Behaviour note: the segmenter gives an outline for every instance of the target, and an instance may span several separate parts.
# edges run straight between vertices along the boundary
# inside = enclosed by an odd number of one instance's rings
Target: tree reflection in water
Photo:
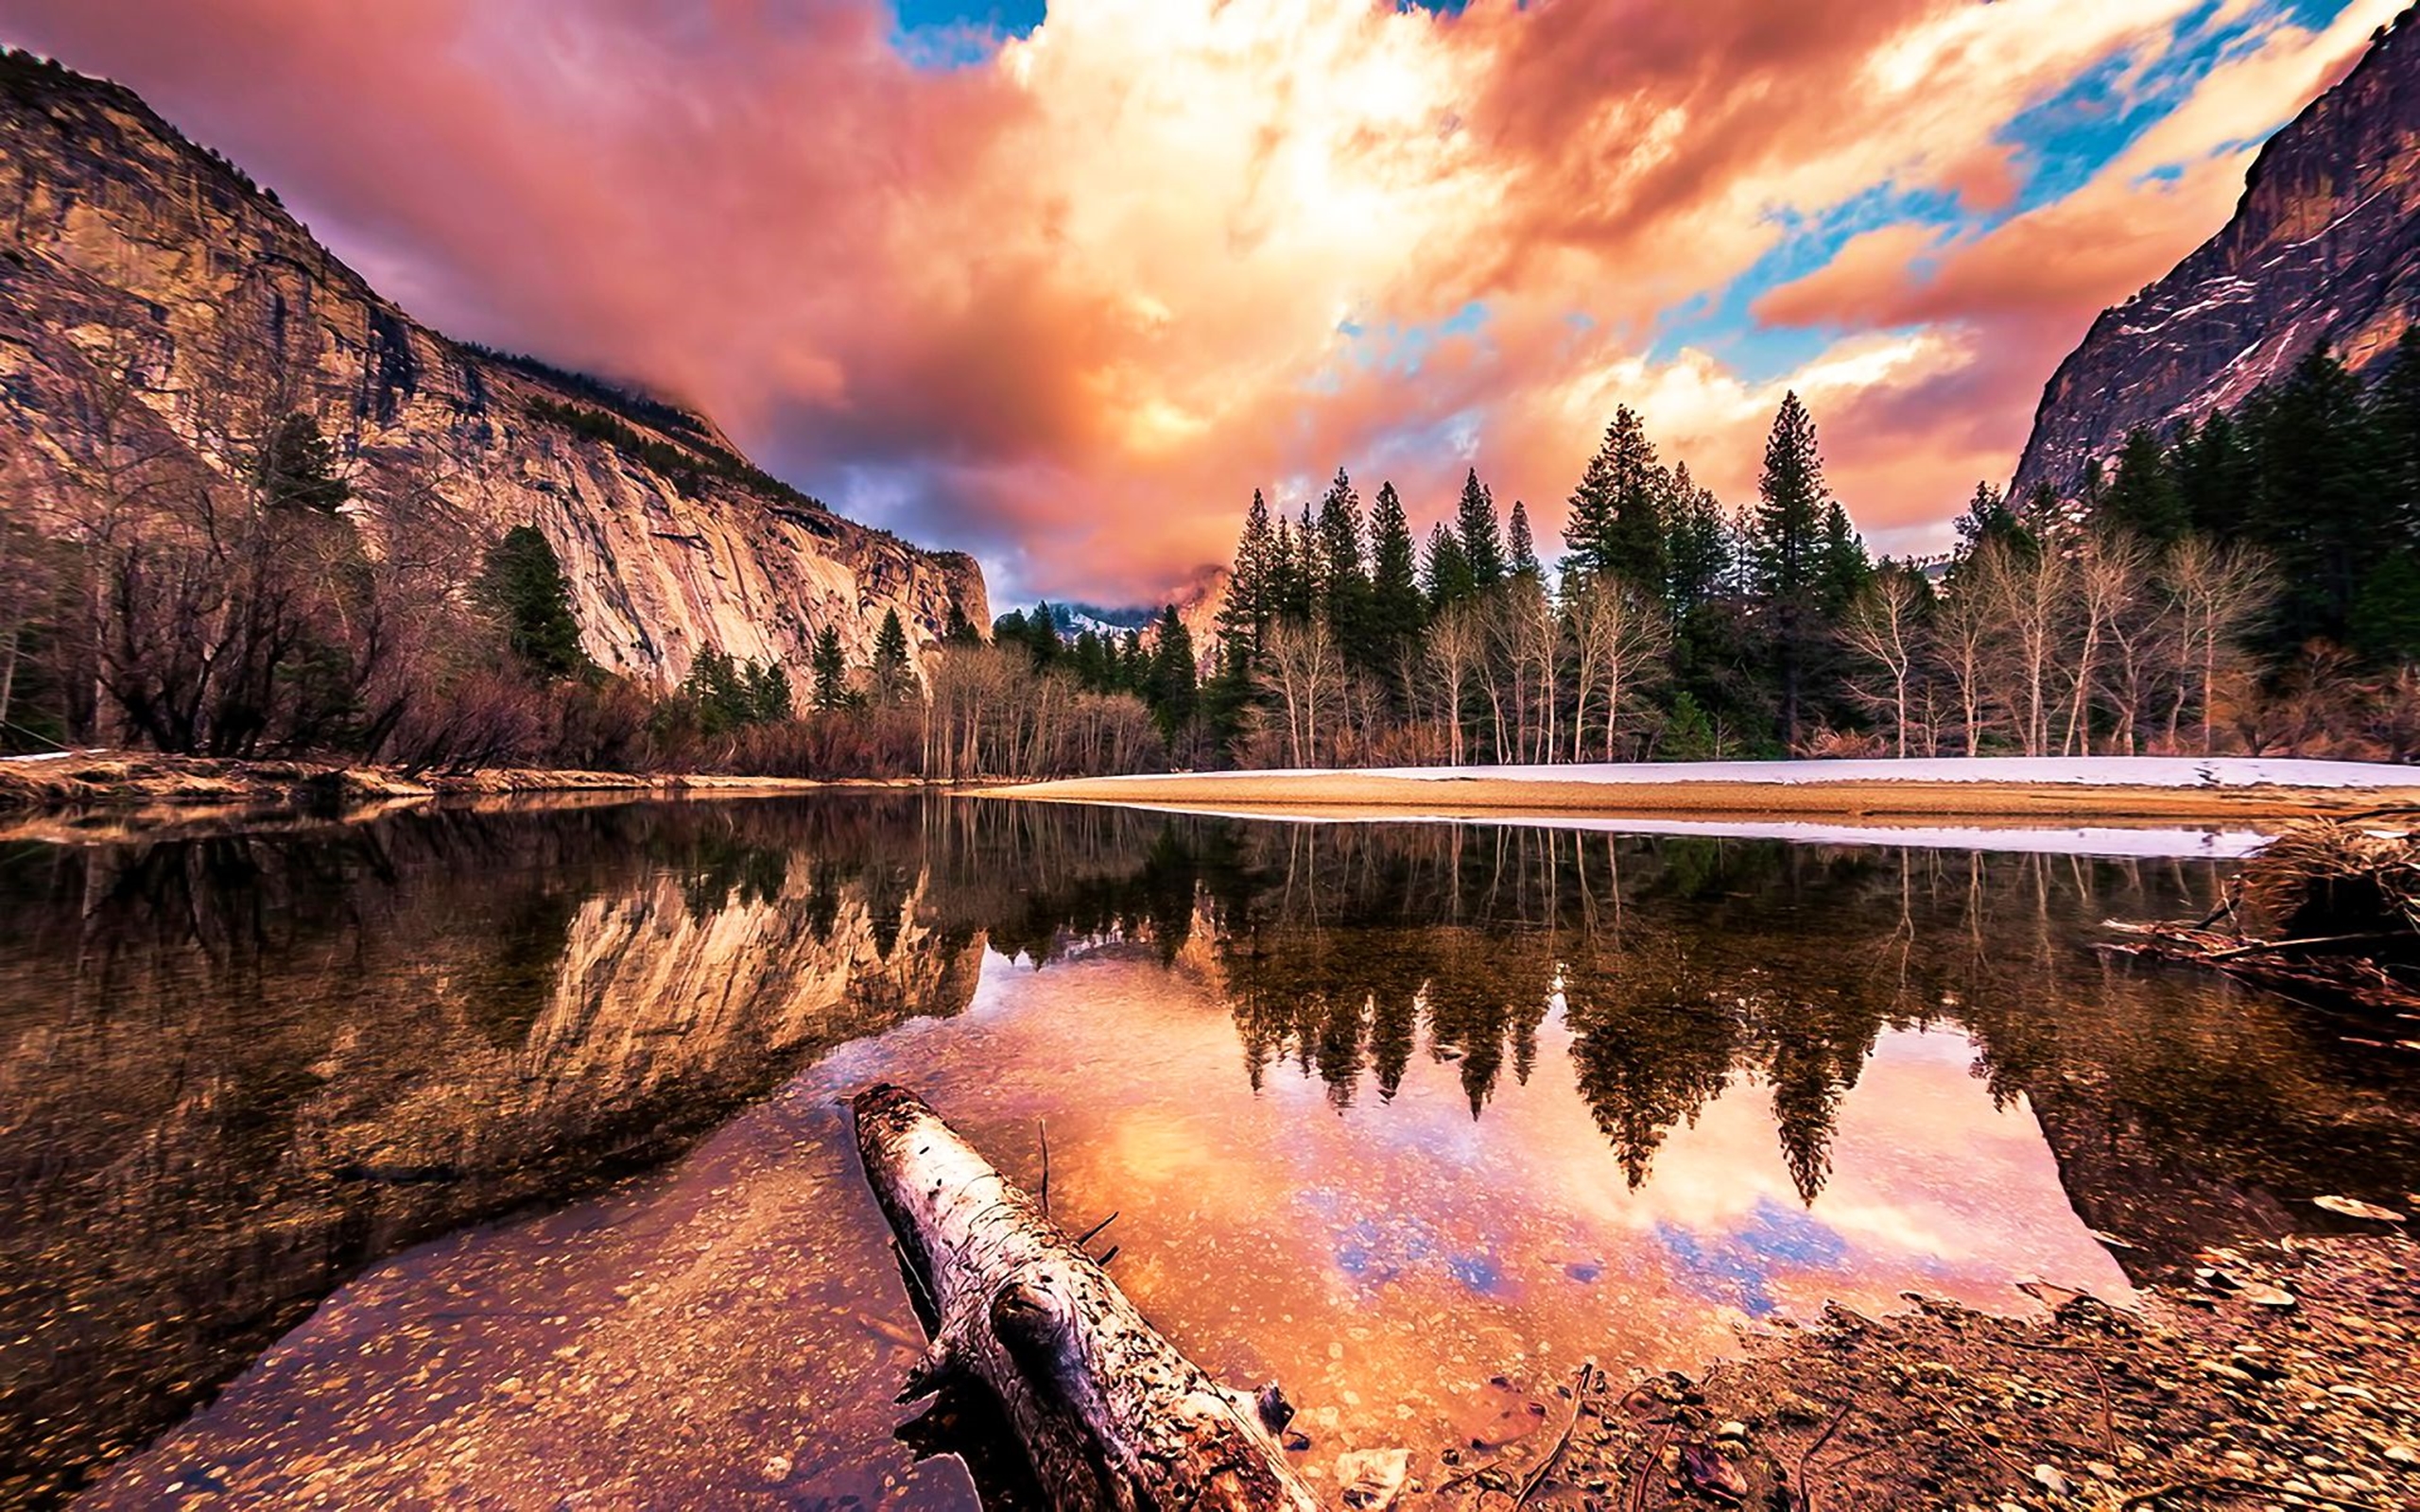
[[[1800,846],[1468,824],[1280,824],[897,794],[806,799],[458,812],[0,851],[0,901],[15,933],[0,965],[0,1136],[12,1204],[0,1236],[0,1337],[39,1340],[0,1361],[0,1501],[50,1500],[185,1411],[362,1266],[424,1238],[533,1202],[555,1202],[680,1150],[832,1048],[967,1005],[991,952],[1039,966],[1123,950],[1211,983],[1233,1023],[1244,1084],[1309,1077],[1334,1110],[1388,1105],[1421,1060],[1450,1069],[1475,1119],[1512,1083],[1569,1074],[1632,1190],[1649,1185],[1667,1143],[1742,1078],[1769,1093],[1774,1138],[1802,1201],[1824,1189],[1841,1107],[1886,1031],[1945,1023],[1967,1035],[1995,1099],[2036,1114],[2072,1205],[2139,1277],[2216,1238],[2286,1231],[2313,1214],[2288,1200],[2324,1190],[2399,1206],[2420,1166],[2418,1079],[2400,1059],[2350,1046],[2282,1005],[2091,952],[2099,919],[2172,916],[2207,904],[2221,878],[2210,864]]]

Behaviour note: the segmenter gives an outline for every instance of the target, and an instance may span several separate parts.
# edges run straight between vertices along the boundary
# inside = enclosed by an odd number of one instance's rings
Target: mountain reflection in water
[[[905,1483],[908,1505],[970,1505],[961,1472],[909,1467],[888,1399],[915,1336],[835,1099],[876,1076],[908,1081],[1028,1181],[1037,1121],[1050,1130],[1053,1197],[1086,1223],[1117,1209],[1118,1278],[1184,1348],[1239,1380],[1278,1374],[1303,1404],[1320,1449],[1488,1435],[1501,1372],[1540,1390],[1585,1353],[1611,1364],[1693,1366],[1742,1322],[1921,1287],[2004,1307],[2026,1273],[2117,1291],[2213,1241],[2309,1224],[2314,1192],[2397,1201],[2420,1173],[2412,1075],[2264,999],[2091,954],[2096,921],[2206,908],[2224,873],[2208,863],[1794,846],[1466,825],[1303,826],[890,795],[398,816],[349,827],[7,853],[0,889],[21,942],[0,961],[0,1085],[12,1196],[0,1245],[0,1499],[50,1497],[185,1414],[282,1334],[253,1372],[97,1493],[102,1503],[142,1505],[174,1484],[283,1499],[459,1496],[544,1505],[575,1491],[808,1504]],[[346,1280],[408,1246],[537,1202],[556,1211],[455,1235]],[[678,1165],[581,1195],[723,1128]]]

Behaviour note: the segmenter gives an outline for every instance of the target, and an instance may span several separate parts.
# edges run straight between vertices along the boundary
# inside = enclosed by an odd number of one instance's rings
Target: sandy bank
[[[2420,809],[2420,767],[2327,762],[2154,758],[1986,759],[1974,760],[1748,763],[1240,772],[1066,780],[984,790],[988,796],[1046,800],[1138,804],[1335,817],[1381,810],[1441,817],[1537,815],[1766,816],[1874,819],[1949,818],[2057,821],[2082,818],[2228,822]]]
[[[649,796],[738,797],[812,791],[833,786],[892,786],[898,783],[823,782],[804,780],[706,774],[649,775],[534,768],[497,768],[459,774],[405,774],[394,769],[311,760],[232,761],[117,752],[79,752],[0,761],[0,838],[113,837],[205,826],[235,816],[368,816],[436,801],[616,801]]]

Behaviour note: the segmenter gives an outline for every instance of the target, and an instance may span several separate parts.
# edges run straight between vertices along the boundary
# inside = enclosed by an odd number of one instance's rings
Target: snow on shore
[[[1415,811],[1381,812],[1346,816],[1260,810],[1226,810],[1188,804],[1136,803],[1137,810],[1269,823],[1334,824],[1450,824],[1513,827],[1651,836],[1783,840],[1795,844],[1959,850],[2117,858],[2235,860],[2251,855],[2269,843],[2273,836],[2244,829],[1930,825],[1917,826],[1865,825],[1782,820],[1708,820],[1563,815],[1435,815]]]
[[[1478,781],[1604,784],[1901,782],[1994,782],[2184,789],[2271,786],[2351,789],[2420,786],[2420,766],[2288,758],[2214,757],[1988,757],[1937,758],[1268,769],[1213,773],[1219,782],[1331,776],[1381,778],[1433,782]],[[1138,774],[1092,780],[1147,785],[1157,781],[1192,781],[1193,774]]]

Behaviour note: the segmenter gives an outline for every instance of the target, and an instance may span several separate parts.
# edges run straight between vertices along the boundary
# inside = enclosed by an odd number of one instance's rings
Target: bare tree
[[[1288,744],[1292,765],[1306,766],[1320,763],[1324,719],[1334,717],[1344,677],[1343,662],[1331,631],[1322,616],[1272,624],[1269,637],[1269,657],[1287,724]]]
[[[1962,754],[1978,755],[1993,705],[1995,660],[1997,654],[1997,623],[1994,615],[2001,592],[1993,578],[2003,570],[2004,550],[1996,545],[1987,545],[1974,554],[1952,582],[1934,618],[1932,642],[1936,662],[1956,693],[1962,737]]]
[[[2265,557],[2251,548],[2189,537],[2170,548],[2165,574],[2176,609],[2178,628],[2175,640],[2178,666],[2169,721],[2169,742],[2174,745],[2188,705],[2198,705],[2204,751],[2215,749],[2215,696],[2224,675],[2238,669],[2239,639],[2267,617],[2278,593],[2273,569]]]
[[[1886,564],[1852,606],[1841,627],[1842,641],[1852,651],[1873,664],[1882,679],[1879,693],[1861,686],[1854,689],[1860,700],[1890,714],[1896,757],[1907,757],[1911,706],[1910,695],[1926,651],[1921,618],[1923,591],[1911,572]]]
[[[1571,760],[1583,760],[1582,741],[1590,727],[1593,709],[1601,722],[1604,760],[1618,760],[1623,721],[1667,676],[1672,627],[1662,607],[1619,579],[1597,579],[1584,584],[1574,593],[1570,610],[1574,650],[1576,701],[1572,722]]]
[[[1426,659],[1435,675],[1433,685],[1440,707],[1438,713],[1447,730],[1448,765],[1461,765],[1465,759],[1463,711],[1469,682],[1475,666],[1484,659],[1487,634],[1475,608],[1466,602],[1448,606],[1431,622],[1426,638]]]

